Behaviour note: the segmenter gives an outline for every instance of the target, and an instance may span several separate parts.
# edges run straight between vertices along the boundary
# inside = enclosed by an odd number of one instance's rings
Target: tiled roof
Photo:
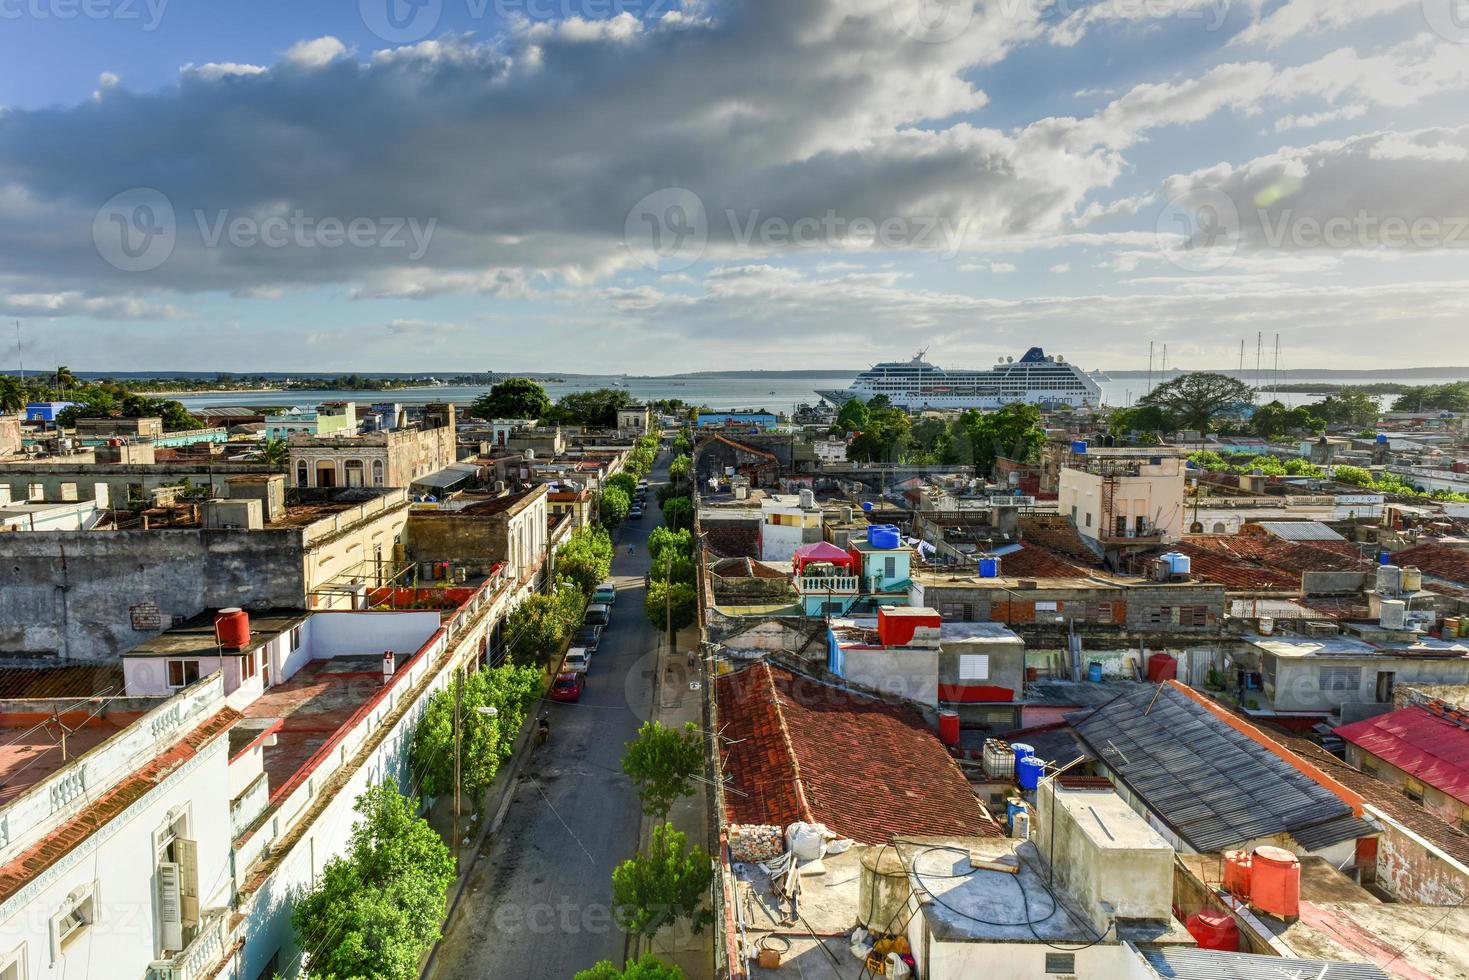
[[[0,867],[0,902],[6,901],[22,887],[105,826],[191,758],[206,744],[229,730],[241,716],[235,709],[226,708],[218,712],[132,774],[103,792],[68,821]]]
[[[1469,549],[1449,546],[1433,542],[1425,542],[1393,554],[1393,563],[1399,566],[1415,566],[1428,576],[1469,587]]]
[[[120,662],[113,663],[39,667],[0,667],[0,700],[75,698],[85,698],[102,694],[115,694],[123,690],[123,670]]]
[[[1095,552],[1086,544],[1069,518],[1058,515],[1029,515],[1020,517],[1019,526],[1023,540],[1090,567],[1100,567],[1101,563]]]
[[[1242,535],[1190,535],[1174,547],[1191,558],[1193,577],[1238,589],[1300,589],[1302,572],[1310,571],[1369,571],[1373,564],[1360,555],[1350,543],[1317,541],[1305,542],[1287,541],[1258,534]]]
[[[1408,774],[1462,802],[1469,803],[1469,730],[1466,726],[1464,714],[1446,706],[1437,709],[1430,705],[1414,705],[1337,728],[1335,734]]]
[[[715,556],[732,558],[745,557],[757,558],[759,554],[759,526],[753,525],[749,527],[711,527],[703,531],[704,542]]]
[[[731,822],[784,825],[798,821],[821,822],[837,833],[867,844],[885,843],[895,835],[964,836],[1001,836],[998,828],[978,804],[964,776],[937,738],[915,713],[880,700],[851,692],[764,662],[716,679],[715,686],[724,738],[724,771],[731,787],[725,798]]]
[[[1211,853],[1283,832],[1303,832],[1316,848],[1370,833],[1368,826],[1355,816],[1353,807],[1323,774],[1291,761],[1289,752],[1253,726],[1235,718],[1175,681],[1157,687],[1141,686],[1092,711],[1068,716],[1085,745],[1155,814],[1197,851]]]
[[[1021,543],[1018,551],[1009,552],[1003,556],[1001,567],[1006,577],[1037,578],[1060,578],[1083,577],[1093,573],[1094,569],[1075,564],[1060,555],[1030,541]]]

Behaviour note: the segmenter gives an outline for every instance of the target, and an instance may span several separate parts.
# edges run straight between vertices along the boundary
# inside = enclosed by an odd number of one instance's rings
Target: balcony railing
[[[853,595],[859,592],[859,578],[855,576],[809,576],[796,579],[797,590],[802,594],[825,595]]]
[[[148,980],[199,980],[213,975],[215,969],[224,958],[228,943],[229,909],[217,908],[204,911],[196,936],[186,947],[171,958],[152,962],[149,967]]]

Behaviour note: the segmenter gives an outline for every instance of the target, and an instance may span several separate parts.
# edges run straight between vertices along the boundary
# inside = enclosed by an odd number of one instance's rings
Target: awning
[[[808,563],[824,563],[844,566],[850,569],[855,564],[851,554],[826,541],[818,541],[796,549],[793,554],[793,562],[796,575],[800,575]]]
[[[476,477],[479,472],[479,467],[469,464],[451,464],[450,466],[412,481],[412,486],[440,490],[456,487]]]

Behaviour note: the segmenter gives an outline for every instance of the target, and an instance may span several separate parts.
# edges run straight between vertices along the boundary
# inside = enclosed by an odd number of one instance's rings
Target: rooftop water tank
[[[979,562],[979,576],[982,578],[998,578],[1000,575],[1000,559],[996,558],[982,558]]]
[[[874,506],[871,501],[864,501],[861,506],[864,512],[871,512]]]
[[[1076,454],[1086,454],[1088,450],[1088,442],[1081,440],[1076,440],[1071,442],[1071,451]]]
[[[1186,921],[1186,929],[1196,941],[1200,949],[1222,951],[1239,952],[1239,931],[1235,920],[1227,913],[1204,909],[1188,917]]]
[[[947,746],[956,746],[960,744],[960,719],[957,711],[947,710],[939,711],[938,724],[940,739]]]
[[[235,607],[221,609],[215,619],[215,626],[217,641],[223,648],[236,650],[244,648],[250,641],[249,615],[245,610]]]
[[[1017,764],[1017,780],[1021,789],[1033,791],[1037,789],[1044,772],[1044,762],[1035,756],[1028,756],[1019,760]]]
[[[1389,441],[1389,437],[1385,434],[1377,434],[1375,442],[1380,445],[1387,444]]]
[[[1402,630],[1406,628],[1406,613],[1407,605],[1404,601],[1396,599],[1386,599],[1381,602],[1379,625],[1383,628],[1390,630]]]
[[[1291,919],[1299,915],[1300,883],[1301,866],[1297,856],[1281,847],[1263,846],[1256,849],[1251,861],[1250,892],[1251,905],[1262,912],[1285,919]]]
[[[1238,898],[1247,900],[1250,891],[1251,858],[1247,850],[1227,850],[1224,855],[1223,889]]]
[[[1150,682],[1157,683],[1176,678],[1177,674],[1177,659],[1167,653],[1154,653],[1147,658],[1147,677]]]
[[[1402,570],[1397,566],[1388,564],[1379,566],[1376,575],[1376,590],[1379,594],[1396,596],[1402,592]]]
[[[868,530],[867,541],[873,548],[885,550],[899,548],[901,539],[898,529],[892,525],[871,525]]]
[[[1034,750],[1033,746],[1023,743],[1010,743],[1010,749],[1014,756],[1017,763],[1022,759],[1034,755]]]
[[[1423,586],[1423,574],[1420,568],[1413,566],[1402,566],[1401,571],[1401,587],[1403,592],[1408,594],[1415,593],[1421,590]]]
[[[886,932],[897,921],[911,894],[909,878],[898,852],[894,847],[866,848],[860,857],[859,898],[857,905],[857,919],[863,927],[875,932]]]

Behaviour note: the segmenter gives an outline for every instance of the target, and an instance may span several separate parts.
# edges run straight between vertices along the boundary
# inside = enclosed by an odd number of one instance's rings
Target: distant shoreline
[[[172,398],[211,395],[228,395],[237,394],[251,396],[258,394],[274,394],[288,390],[280,388],[251,388],[249,389],[191,389],[146,391],[136,392],[139,396],[154,398]]]

